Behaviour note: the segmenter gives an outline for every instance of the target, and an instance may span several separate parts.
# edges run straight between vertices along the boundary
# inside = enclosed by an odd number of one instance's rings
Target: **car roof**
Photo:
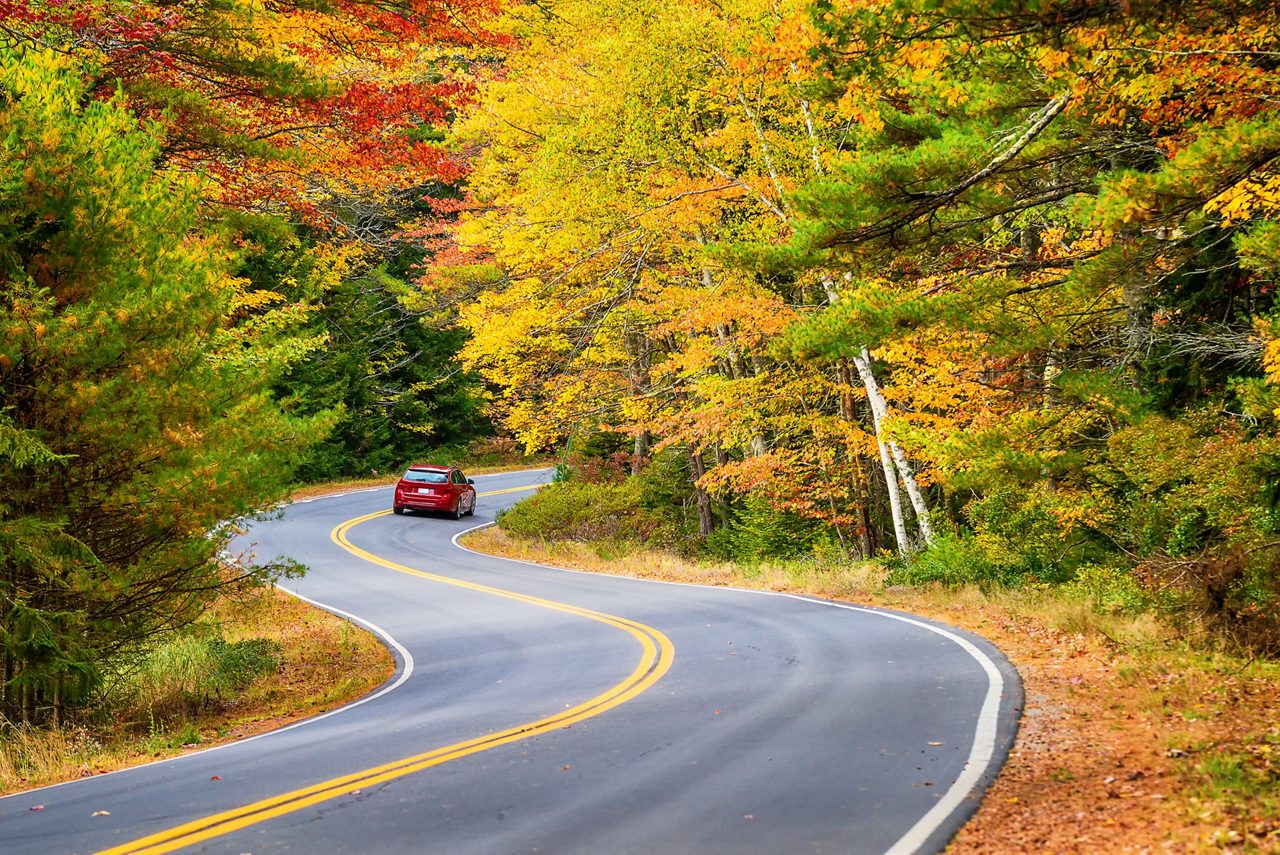
[[[408,467],[410,470],[421,471],[425,471],[446,472],[451,471],[456,467],[427,464],[413,464]]]

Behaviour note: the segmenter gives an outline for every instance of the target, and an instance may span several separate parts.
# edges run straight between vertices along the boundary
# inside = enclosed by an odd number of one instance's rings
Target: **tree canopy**
[[[1280,267],[1280,16],[1274,3],[1057,0],[654,0],[231,2],[6,0],[0,22],[0,572],[4,714],[37,717],[84,697],[114,653],[186,621],[227,577],[214,560],[232,519],[276,501],[291,480],[383,471],[495,427],[534,452],[570,446],[624,458],[639,480],[613,497],[678,506],[694,548],[750,554],[823,546],[848,557],[888,558],[904,580],[955,579],[938,562],[960,562],[964,579],[1011,584],[1097,579],[1195,606],[1248,645],[1280,647],[1280,311],[1275,300]]]
[[[238,336],[228,322],[244,289],[230,273],[231,252],[220,235],[198,225],[196,185],[152,169],[161,140],[140,130],[119,101],[85,100],[82,80],[53,52],[0,53],[3,87],[0,228],[0,436],[0,508],[0,584],[4,682],[0,709],[29,718],[35,704],[83,701],[107,656],[197,615],[226,577],[217,558],[230,523],[281,494],[290,481],[291,466],[322,424],[286,415],[267,392],[292,339]],[[277,365],[263,370],[264,347]],[[271,570],[248,571],[269,579]]]
[[[975,563],[1004,578],[1068,579],[1086,567],[1123,568],[1148,584],[1190,587],[1226,622],[1245,623],[1266,612],[1277,591],[1277,369],[1276,364],[1277,62],[1280,25],[1274,4],[914,1],[783,3],[562,2],[510,13],[515,45],[454,131],[455,147],[475,155],[455,252],[437,257],[422,284],[429,295],[475,295],[460,319],[472,335],[461,356],[500,389],[498,414],[531,448],[599,429],[635,437],[637,453],[680,447],[696,488],[746,508],[757,499],[832,530],[865,555],[959,536]]]

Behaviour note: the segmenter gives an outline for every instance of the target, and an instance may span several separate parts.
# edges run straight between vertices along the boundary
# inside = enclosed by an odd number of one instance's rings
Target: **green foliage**
[[[281,647],[279,642],[263,638],[245,639],[233,642],[218,638],[209,643],[210,655],[213,665],[212,693],[216,695],[241,690],[258,678],[276,672],[282,663],[280,655]]]
[[[1167,597],[1162,604],[1159,594],[1143,588],[1130,568],[1104,565],[1086,564],[1077,569],[1074,577],[1064,589],[1069,596],[1077,596],[1087,601],[1098,611],[1105,614],[1136,615],[1159,605],[1169,609],[1175,605]]]
[[[305,359],[293,360],[275,383],[275,391],[295,413],[332,419],[330,434],[309,450],[296,473],[303,483],[395,471],[441,447],[461,445],[492,430],[482,412],[478,379],[456,367],[452,359],[465,338],[462,330],[433,328],[404,306],[413,289],[390,270],[410,263],[392,256],[384,266],[370,267],[361,261],[348,266],[342,252],[291,230],[273,218],[239,218],[237,222],[250,249],[241,255],[238,271],[262,293],[278,295],[281,302],[305,307],[298,335],[324,344]]]
[[[1064,506],[1079,502],[1078,496],[1062,496],[1043,488],[1024,490],[1008,486],[995,489],[972,502],[966,510],[977,539],[996,563],[1004,568],[1007,576],[1031,577],[1042,582],[1062,582],[1071,577],[1077,564],[1091,556],[1092,539],[1087,531],[1065,520],[1059,511]]]
[[[642,490],[639,481],[631,480],[617,484],[570,480],[552,484],[500,514],[497,523],[505,531],[517,536],[619,545],[624,544],[649,545],[661,540],[664,534],[664,522],[659,513],[642,506]]]
[[[1217,419],[1208,410],[1186,414],[1179,421],[1155,415],[1115,433],[1108,442],[1105,457],[1089,472],[1106,489],[1113,510],[1098,527],[1127,551],[1142,557],[1156,554],[1179,558],[1200,554],[1207,549],[1251,548],[1277,533],[1273,489],[1280,438],[1253,435],[1242,425]]]
[[[706,541],[705,550],[713,556],[748,562],[776,559],[788,559],[811,553],[829,542],[829,530],[826,525],[777,508],[761,498],[748,497],[731,509],[728,522],[713,533]]]
[[[268,639],[258,638],[227,642],[217,630],[197,630],[186,632],[154,647],[136,664],[115,675],[114,690],[101,698],[103,708],[127,715],[144,711],[155,720],[163,721],[196,712],[233,697],[260,677],[275,672],[281,666],[280,645]]]
[[[999,549],[993,549],[975,538],[949,534],[944,534],[937,537],[930,547],[904,560],[894,560],[885,583],[892,585],[922,585],[937,584],[952,588],[973,584],[985,587],[1017,585],[1027,577],[1026,568],[1017,563],[1017,556],[1010,556]]]
[[[216,560],[235,520],[282,497],[301,450],[323,430],[322,421],[286,415],[268,393],[273,367],[252,357],[255,350],[291,349],[289,330],[280,328],[237,338],[230,319],[239,284],[229,276],[230,251],[219,236],[199,228],[196,211],[197,184],[188,177],[155,172],[159,141],[142,131],[120,102],[85,98],[79,71],[56,53],[0,51],[0,367],[0,506],[0,637],[6,680],[0,695],[0,712],[25,719],[86,701],[106,661],[121,651],[193,620],[226,579]],[[246,581],[271,579],[274,569],[251,570]]]

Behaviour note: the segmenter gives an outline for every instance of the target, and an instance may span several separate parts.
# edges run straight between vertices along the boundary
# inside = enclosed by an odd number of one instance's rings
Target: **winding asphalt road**
[[[261,559],[287,554],[311,567],[292,587],[299,595],[372,626],[396,652],[397,674],[379,692],[347,708],[259,737],[149,765],[0,799],[0,853],[90,852],[371,853],[895,853],[939,851],[973,810],[1012,742],[1022,695],[1016,672],[990,644],[965,632],[899,613],[785,595],[620,579],[551,569],[469,553],[450,540],[528,493],[520,488],[548,478],[546,471],[480,476],[477,517],[456,522],[424,515],[391,516],[389,487],[292,504],[281,519],[256,524],[248,537]]]

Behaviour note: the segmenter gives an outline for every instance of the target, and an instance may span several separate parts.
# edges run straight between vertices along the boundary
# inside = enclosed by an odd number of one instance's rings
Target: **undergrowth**
[[[340,618],[305,605],[275,590],[262,590],[245,599],[220,601],[208,621],[129,660],[117,663],[95,706],[60,726],[38,727],[0,721],[0,793],[60,782],[179,752],[197,746],[248,735],[289,718],[321,711],[370,691],[387,677],[393,663],[378,640]]]

